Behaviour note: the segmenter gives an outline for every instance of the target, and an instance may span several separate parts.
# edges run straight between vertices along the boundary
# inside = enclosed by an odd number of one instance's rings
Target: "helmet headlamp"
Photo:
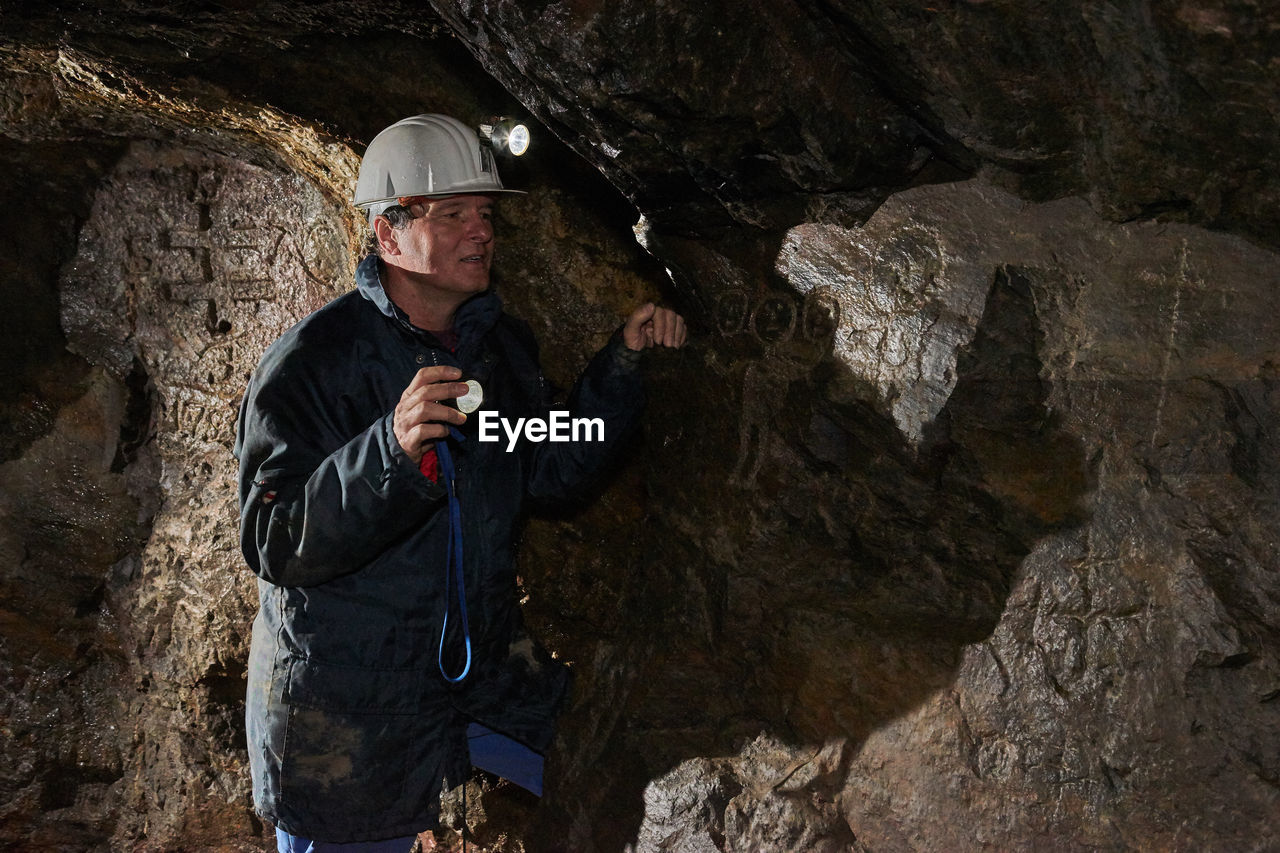
[[[531,140],[531,135],[527,126],[511,118],[503,117],[492,118],[489,124],[480,124],[479,131],[481,137],[488,140],[497,153],[521,156],[528,150]]]

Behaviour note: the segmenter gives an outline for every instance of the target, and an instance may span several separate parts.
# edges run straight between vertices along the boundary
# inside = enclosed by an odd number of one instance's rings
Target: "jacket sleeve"
[[[578,494],[606,469],[626,439],[638,424],[645,400],[640,364],[641,353],[626,348],[619,330],[592,360],[577,381],[568,399],[568,417],[593,421],[598,419],[602,434],[589,425],[576,441],[530,443],[532,457],[527,491],[530,497],[561,499]],[[544,410],[551,410],[550,401],[544,401]]]
[[[439,506],[444,489],[423,476],[395,440],[390,411],[353,436],[344,436],[332,411],[344,403],[338,394],[327,400],[316,389],[322,386],[306,373],[289,375],[280,363],[265,360],[247,390],[241,410],[236,447],[240,462],[241,546],[248,565],[262,579],[281,586],[313,586],[358,570],[415,527],[420,526]]]

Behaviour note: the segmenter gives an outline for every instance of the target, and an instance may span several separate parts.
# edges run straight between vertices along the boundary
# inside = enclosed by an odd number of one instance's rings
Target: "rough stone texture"
[[[501,208],[499,270],[506,302],[538,331],[551,378],[564,385],[628,307],[663,290],[695,323],[691,348],[650,360],[652,399],[644,437],[598,501],[528,526],[521,555],[528,621],[579,674],[541,803],[481,774],[470,782],[467,822],[477,846],[497,850],[1275,849],[1280,802],[1277,521],[1277,75],[1275,11],[1245,0],[1078,4],[813,2],[712,4],[466,1],[427,12],[394,3],[236,4],[83,3],[4,12],[0,73],[0,272],[7,303],[0,443],[0,843],[21,848],[258,849],[263,828],[248,813],[238,702],[253,586],[236,555],[229,447],[235,401],[260,348],[289,322],[343,287],[361,231],[344,204],[362,141],[393,119],[427,108],[472,117],[531,110],[537,157],[507,174],[536,192]],[[455,849],[463,819],[454,793],[442,844]],[[635,206],[543,133],[544,125],[586,160]]]
[[[327,301],[350,271],[344,220],[311,184],[293,175],[270,172],[208,153],[138,144],[113,168],[96,193],[74,257],[61,273],[62,324],[70,350],[92,364],[85,396],[58,415],[100,431],[87,439],[58,427],[7,467],[5,533],[24,538],[25,555],[9,554],[6,582],[17,586],[11,602],[42,602],[35,624],[64,643],[80,642],[72,656],[52,648],[21,665],[11,697],[11,745],[33,752],[11,781],[4,834],[18,844],[216,844],[251,851],[260,828],[243,807],[247,793],[242,727],[243,672],[247,646],[247,616],[256,606],[256,589],[240,564],[235,526],[235,467],[229,449],[243,383],[264,346],[302,315]],[[38,536],[61,525],[106,540],[90,552]],[[81,585],[72,622],[56,607],[71,582]],[[52,559],[73,567],[70,578],[40,582]],[[56,758],[36,751],[52,739],[61,743]],[[69,690],[85,699],[64,705],[56,698]],[[56,707],[56,719],[23,719]],[[96,457],[74,452],[92,441]],[[34,819],[45,836],[21,825]],[[308,223],[295,232],[278,223]]]
[[[709,234],[733,223],[772,228],[798,220],[809,207],[848,213],[868,212],[892,185],[911,181],[934,159],[970,164],[971,158],[951,140],[937,139],[865,73],[823,15],[811,15],[789,3],[709,3],[695,14],[680,5],[665,3],[463,3],[432,4],[490,71],[582,155],[595,164],[662,229]]]
[[[1245,241],[1185,226],[1102,223],[1078,200],[1030,206],[980,183],[913,190],[893,198],[861,229],[800,226],[786,243],[778,263],[798,284],[818,279],[837,292],[842,311],[833,355],[910,444],[923,435],[922,452],[947,429],[956,459],[971,455],[985,492],[1052,519],[1056,511],[1044,481],[1058,455],[1052,442],[1021,440],[956,402],[969,393],[988,404],[1021,380],[1044,389],[1040,420],[1057,424],[1088,461],[1089,487],[1078,516],[1037,542],[1018,567],[991,635],[959,648],[955,672],[887,717],[866,702],[907,698],[913,686],[857,671],[858,644],[847,645],[834,630],[803,633],[810,648],[790,652],[791,663],[822,662],[794,688],[807,718],[843,694],[850,718],[871,717],[845,741],[835,776],[802,785],[805,798],[833,800],[859,845],[874,850],[1030,847],[1034,849],[1272,849],[1279,797],[1280,753],[1265,732],[1275,726],[1280,685],[1280,569],[1274,544],[1276,440],[1258,427],[1275,416],[1279,355],[1270,327],[1277,297],[1275,257]],[[781,814],[766,798],[739,794],[732,809],[718,802],[708,816],[670,805],[760,765],[751,748],[731,760],[690,759],[648,787],[639,849],[705,850],[698,832],[730,839],[746,814],[795,839],[784,844],[741,835],[715,849],[819,850],[835,832],[804,841],[797,833],[822,819]],[[900,318],[872,314],[885,293],[875,281],[895,269],[915,329],[965,325],[939,292],[960,300],[979,321],[964,334],[899,335]],[[784,594],[799,593],[824,542],[810,534],[803,560],[789,563]],[[946,259],[932,279],[913,275],[920,262],[875,249],[904,243],[930,247],[918,256]],[[785,471],[805,466],[778,434],[758,470]],[[898,418],[897,400],[926,398],[941,409],[941,422]],[[830,518],[834,491],[827,489],[792,516]],[[877,382],[904,360],[920,368],[882,394]],[[1036,346],[1003,362],[992,373],[992,355],[1028,337]],[[743,637],[762,614],[752,613],[723,634]],[[745,582],[740,558],[728,578],[729,591]],[[830,721],[819,718],[811,733],[831,733]],[[879,350],[864,346],[868,338],[895,342]],[[863,588],[843,604],[852,617]],[[798,617],[774,592],[772,604]],[[872,483],[876,498],[893,487]],[[704,537],[717,528],[692,524]],[[814,409],[839,404],[831,395]]]
[[[1164,214],[1236,229],[1275,245],[1280,197],[1277,181],[1277,29],[1274,9],[1252,0],[1183,0],[1179,2],[1020,3],[960,0],[908,5],[870,0],[758,0],[687,4],[646,2],[468,0],[432,5],[489,70],[665,229],[710,234],[726,221],[765,228],[789,227],[800,219],[861,215],[896,187],[981,168],[1032,197],[1084,194],[1110,216],[1126,218]]]
[[[128,382],[139,403],[120,449],[124,473],[154,513],[146,546],[137,558],[117,567],[109,597],[135,692],[128,702],[128,717],[142,722],[122,746],[127,754],[147,757],[131,764],[124,795],[126,811],[147,816],[141,826],[122,820],[115,839],[223,839],[231,826],[249,835],[255,828],[242,808],[247,792],[242,729],[243,678],[249,643],[245,614],[256,610],[257,588],[240,564],[236,526],[235,462],[230,452],[240,394],[261,350],[296,320],[338,294],[351,272],[342,217],[310,183],[288,173],[273,173],[208,153],[138,144],[115,167],[98,189],[76,256],[61,273],[62,323],[71,350]]]
[[[125,418],[127,395],[124,385],[99,369],[89,372],[76,386],[79,398],[60,408],[49,431],[29,445],[25,454],[0,466],[0,558],[5,568],[0,583],[5,604],[0,614],[0,727],[4,759],[0,776],[4,800],[0,808],[0,841],[14,849],[57,849],[64,845],[102,846],[110,836],[126,759],[121,730],[132,727],[117,685],[130,667],[116,640],[114,619],[106,606],[107,578],[114,564],[136,553],[145,539],[137,499],[129,493],[125,476],[113,467],[121,421]]]
[[[743,749],[736,759],[693,759],[653,782],[645,791],[645,817],[635,847],[636,853],[659,851],[779,850],[833,853],[858,849],[857,842],[840,815],[836,798],[843,755],[839,741],[820,748],[794,749],[762,735]]]

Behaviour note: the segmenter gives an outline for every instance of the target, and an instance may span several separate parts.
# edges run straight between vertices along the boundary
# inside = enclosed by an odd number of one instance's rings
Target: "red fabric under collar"
[[[436,452],[434,447],[425,452],[420,461],[420,472],[433,482],[437,482],[439,477],[439,464]]]

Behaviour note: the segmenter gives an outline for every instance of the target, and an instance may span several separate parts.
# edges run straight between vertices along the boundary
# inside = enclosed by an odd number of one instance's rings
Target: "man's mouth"
[[[484,259],[484,255],[469,255],[471,256],[466,256],[461,259],[463,263],[483,263]]]

